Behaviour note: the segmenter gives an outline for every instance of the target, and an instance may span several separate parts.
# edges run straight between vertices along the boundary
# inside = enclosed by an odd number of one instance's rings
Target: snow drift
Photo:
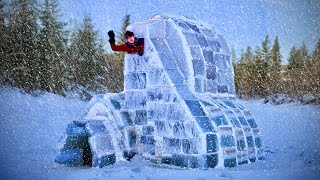
[[[37,97],[22,93],[18,90],[0,88],[0,135],[0,141],[3,148],[0,152],[1,160],[0,179],[125,179],[172,179],[176,180],[199,179],[251,179],[255,178],[274,179],[319,179],[320,171],[320,130],[320,106],[306,105],[295,103],[278,105],[264,104],[263,100],[255,101],[239,101],[254,114],[259,125],[263,136],[266,159],[251,164],[243,165],[232,168],[214,168],[204,171],[197,169],[189,170],[166,164],[155,164],[139,155],[134,156],[130,161],[123,161],[101,168],[92,168],[84,166],[78,167],[70,167],[53,163],[56,151],[56,144],[67,124],[82,117],[81,115],[87,103],[72,99],[67,99],[47,92]]]

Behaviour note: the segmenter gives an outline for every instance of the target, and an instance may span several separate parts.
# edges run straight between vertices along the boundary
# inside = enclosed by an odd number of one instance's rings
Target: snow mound
[[[285,104],[295,102],[297,102],[305,104],[316,104],[318,101],[318,99],[314,96],[312,94],[308,94],[304,95],[300,98],[293,98],[286,94],[273,94],[268,96],[264,99],[264,103],[270,103],[276,105]]]
[[[276,105],[278,105],[286,103],[290,103],[295,101],[294,99],[285,94],[275,94],[268,96],[264,99],[264,103],[270,103]]]

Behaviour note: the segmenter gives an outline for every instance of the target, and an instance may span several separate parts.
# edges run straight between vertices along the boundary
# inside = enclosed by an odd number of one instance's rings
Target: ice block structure
[[[182,167],[204,169],[218,167],[230,167],[253,162],[264,157],[262,142],[259,129],[252,114],[236,101],[234,81],[234,74],[229,49],[224,38],[215,31],[210,25],[197,20],[188,18],[157,14],[151,17],[148,22],[136,23],[127,28],[136,34],[136,36],[145,38],[145,49],[143,57],[136,54],[126,54],[124,61],[124,91],[120,93],[112,93],[97,95],[90,102],[84,120],[74,122],[69,125],[65,134],[59,142],[60,152],[56,158],[58,163],[73,165],[81,165],[86,164],[102,167],[121,160],[130,159],[134,154],[138,154],[157,163],[163,163]]]

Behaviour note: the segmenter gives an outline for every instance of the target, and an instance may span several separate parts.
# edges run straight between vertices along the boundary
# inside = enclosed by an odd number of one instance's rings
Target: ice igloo
[[[155,162],[190,168],[197,168],[204,169],[218,167],[230,167],[253,162],[264,157],[262,142],[259,129],[252,114],[236,101],[234,82],[234,74],[228,46],[223,37],[215,32],[211,26],[205,23],[194,19],[158,14],[150,18],[148,22],[132,24],[128,29],[132,31],[139,37],[145,37],[145,52],[143,56],[128,53],[125,57],[124,78],[124,91],[120,93],[112,93],[97,95],[90,102],[83,120],[75,121],[68,125],[66,132],[59,141],[58,145],[60,150],[56,158],[57,163],[72,165],[89,165],[102,167],[122,160],[129,159],[137,154]]]

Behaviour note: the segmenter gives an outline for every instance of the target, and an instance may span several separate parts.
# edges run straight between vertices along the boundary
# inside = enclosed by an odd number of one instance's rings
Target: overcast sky
[[[293,45],[297,47],[301,46],[304,41],[310,53],[312,52],[316,43],[320,37],[320,1],[316,0],[223,0],[127,0],[60,0],[60,6],[61,12],[65,21],[70,22],[76,21],[81,22],[85,14],[91,15],[95,27],[103,38],[107,39],[107,32],[110,28],[116,31],[120,31],[125,14],[131,15],[131,23],[136,22],[147,21],[150,16],[159,13],[166,13],[193,17],[211,24],[214,26],[217,32],[225,37],[230,48],[234,48],[238,52],[250,45],[254,49],[257,45],[261,46],[261,43],[267,33],[272,41],[278,35],[282,54],[284,56],[283,61],[286,62],[290,50]]]

